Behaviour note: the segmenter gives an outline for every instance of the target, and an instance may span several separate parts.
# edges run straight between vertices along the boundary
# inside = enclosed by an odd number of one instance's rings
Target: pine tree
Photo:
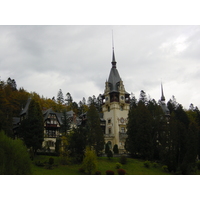
[[[79,127],[78,128],[74,128],[72,129],[67,137],[68,137],[68,148],[70,152],[70,156],[72,157],[74,161],[79,163],[83,161],[85,151],[86,147],[86,132],[85,128]]]
[[[63,94],[61,88],[58,92],[57,97],[57,102],[60,104],[64,104],[64,99]]]
[[[73,100],[73,99],[70,93],[69,92],[66,94],[66,98],[65,101],[67,102],[67,106],[70,106],[72,104]]]
[[[100,125],[100,118],[97,110],[94,105],[95,104],[91,104],[87,113],[87,122],[86,126],[87,132],[87,142],[90,147],[93,147],[97,154],[98,156],[101,153],[104,147],[104,137],[102,129]]]
[[[36,101],[32,99],[29,106],[28,110],[27,117],[26,119],[22,121],[19,131],[20,136],[22,137],[27,147],[33,149],[34,153],[36,153],[36,151],[42,147],[42,143],[44,139],[44,126],[42,113],[41,109],[39,105]]]
[[[62,119],[61,117],[62,122],[61,127],[61,132],[64,133],[62,134],[66,136],[67,134],[67,132],[70,128],[70,124],[69,115],[68,117],[67,112],[65,108],[62,113]]]
[[[129,120],[127,126],[127,133],[128,137],[126,141],[126,150],[127,150],[134,156],[139,156],[146,159],[151,159],[152,157],[153,151],[152,144],[152,116],[151,116],[149,111],[145,105],[145,102],[141,101],[139,101],[137,108],[133,107],[131,108],[128,116]]]
[[[139,101],[144,103],[146,105],[148,100],[146,94],[142,89],[140,92],[140,94]]]
[[[186,149],[186,153],[185,153],[180,169],[181,167],[182,174],[189,174],[194,173],[195,169],[196,160],[197,156],[197,152],[198,148],[197,149],[198,141],[198,135],[199,129],[198,125],[194,122],[191,122],[189,126],[189,128],[187,134]]]

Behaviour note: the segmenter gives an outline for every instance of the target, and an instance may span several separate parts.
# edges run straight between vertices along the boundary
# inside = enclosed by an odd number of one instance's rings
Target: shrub
[[[114,175],[114,171],[110,170],[107,170],[106,173],[106,175]]]
[[[162,168],[163,171],[168,172],[168,166],[167,165],[163,165]]]
[[[121,156],[119,160],[120,163],[122,164],[126,164],[127,162],[127,157],[125,156]]]
[[[0,174],[5,175],[30,175],[31,173],[31,161],[27,149],[24,145],[22,141],[18,139],[14,140],[5,135],[3,132],[0,132]]]
[[[113,148],[114,155],[115,154],[119,154],[118,145],[116,143]]]
[[[153,165],[154,168],[157,168],[158,167],[158,163],[154,162]]]
[[[123,169],[119,169],[117,171],[119,176],[120,175],[125,175],[126,173],[127,172]]]
[[[145,167],[148,168],[150,167],[150,161],[145,161],[144,164]]]
[[[113,156],[113,154],[111,150],[109,150],[107,154],[108,159],[111,159]]]
[[[54,163],[54,158],[50,157],[49,160],[49,165],[53,165]]]
[[[45,164],[44,163],[39,161],[35,161],[35,165],[40,167],[44,167]]]
[[[95,175],[101,175],[101,171],[97,171],[96,170]]]
[[[97,165],[97,157],[94,151],[89,149],[89,147],[86,148],[85,157],[83,161],[83,165],[82,168],[85,169],[86,173],[88,173],[90,175],[94,172],[95,172]]]
[[[116,169],[120,169],[122,166],[122,164],[118,162],[116,164]]]

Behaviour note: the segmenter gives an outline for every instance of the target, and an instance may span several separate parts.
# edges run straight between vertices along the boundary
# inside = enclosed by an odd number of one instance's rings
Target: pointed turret
[[[113,49],[113,55],[111,65],[112,63],[112,68],[116,68],[116,64],[114,50],[114,46]]]
[[[108,81],[110,84],[110,90],[113,91],[117,92],[118,90],[118,85],[117,85],[120,81],[121,80],[120,76],[116,67],[116,63],[114,51],[114,47],[113,49],[113,53],[112,62],[111,61],[112,66],[109,77]]]
[[[167,106],[165,102],[165,98],[163,90],[163,86],[161,82],[161,98],[160,105],[166,116],[170,115],[169,114],[169,108],[168,110]]]
[[[163,86],[161,82],[161,101],[165,101],[164,93],[163,90]]]

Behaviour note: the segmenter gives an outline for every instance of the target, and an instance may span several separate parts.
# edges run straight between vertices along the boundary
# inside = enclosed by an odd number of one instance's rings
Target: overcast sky
[[[112,31],[113,29],[115,56],[117,63],[117,68],[122,79],[127,92],[135,94],[138,100],[140,91],[144,90],[146,94],[158,101],[161,96],[161,82],[162,80],[166,102],[174,95],[178,103],[182,104],[187,109],[191,103],[200,108],[200,94],[199,89],[200,79],[200,26],[123,26],[98,26],[69,26],[0,26],[0,79],[6,81],[8,77],[16,80],[18,88],[22,87],[29,92],[34,91],[48,98],[56,97],[60,88],[65,96],[67,92],[70,92],[74,100],[78,103],[83,97],[87,98],[93,95],[97,96],[104,92],[105,82],[109,75],[111,66],[112,54]]]

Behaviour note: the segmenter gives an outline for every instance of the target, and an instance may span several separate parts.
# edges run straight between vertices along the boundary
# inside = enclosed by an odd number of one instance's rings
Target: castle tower
[[[126,92],[122,79],[121,79],[116,66],[117,61],[116,63],[115,57],[114,48],[113,49],[112,61],[111,63],[112,65],[109,76],[108,81],[105,82],[105,88],[103,96],[103,105],[102,107],[104,120],[106,121],[105,136],[105,142],[110,144],[111,149],[116,143],[118,146],[119,150],[123,151],[124,149],[125,141],[127,136],[126,133],[126,127],[129,109],[129,93]]]
[[[163,86],[161,82],[161,94],[160,105],[162,109],[165,114],[166,117],[168,117],[170,112],[169,113],[169,108],[168,110],[167,106],[165,102],[165,98],[163,90]]]

